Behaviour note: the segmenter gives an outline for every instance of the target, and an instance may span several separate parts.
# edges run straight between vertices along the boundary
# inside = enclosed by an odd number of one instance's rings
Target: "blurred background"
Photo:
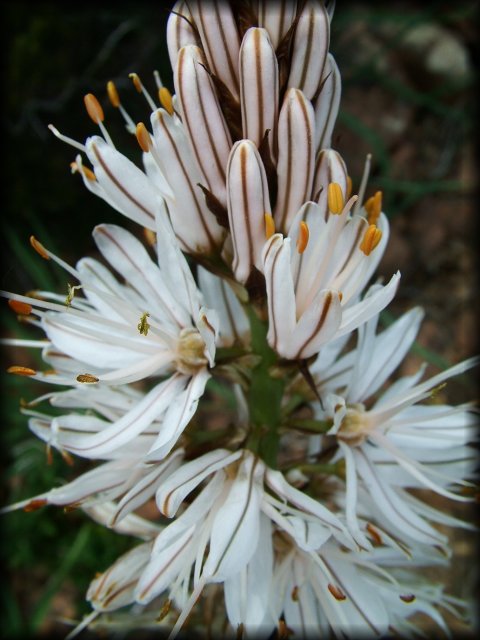
[[[431,374],[476,352],[478,343],[476,236],[478,232],[477,77],[478,59],[477,2],[388,2],[381,10],[376,3],[338,1],[332,26],[331,49],[342,73],[343,95],[333,146],[341,152],[357,189],[367,152],[373,154],[372,170],[367,195],[383,190],[383,208],[391,222],[391,239],[379,272],[388,279],[398,268],[403,274],[398,295],[383,317],[385,325],[411,306],[422,305],[427,314],[417,343],[401,373],[413,372],[426,359]],[[126,133],[123,122],[106,98],[106,81],[113,79],[134,121],[148,121],[149,108],[128,79],[129,72],[137,72],[150,92],[156,93],[152,72],[157,68],[165,84],[173,89],[164,35],[169,3],[72,4],[9,2],[2,4],[3,44],[2,145],[3,149],[2,260],[0,288],[21,293],[40,287],[66,293],[66,275],[32,251],[28,239],[31,234],[68,262],[75,263],[83,254],[95,252],[90,229],[99,222],[129,223],[85,189],[79,175],[71,175],[70,166],[77,152],[56,139],[46,127],[51,122],[65,135],[81,141],[97,130],[83,108],[83,95],[92,91],[104,106],[107,127],[118,148],[136,162],[141,158],[136,140]],[[46,637],[67,628],[58,620],[79,617],[90,610],[82,600],[90,580],[130,546],[130,541],[103,529],[79,514],[50,508],[27,514],[22,512],[1,516],[3,563],[7,572],[2,591],[2,630],[5,637]],[[78,474],[78,465],[72,471],[58,455],[47,466],[44,446],[28,432],[27,419],[18,412],[20,399],[31,400],[43,391],[31,381],[3,373],[10,364],[38,367],[38,354],[16,349],[3,350],[1,378],[3,395],[2,504],[29,497]],[[450,593],[469,598],[478,583],[470,564],[475,556],[473,536],[457,531],[452,543],[457,560],[446,577]],[[456,403],[471,399],[477,392],[475,373],[449,382],[440,399]],[[1,336],[40,338],[34,329],[22,326],[4,303]],[[450,502],[448,511],[462,517],[473,516]]]

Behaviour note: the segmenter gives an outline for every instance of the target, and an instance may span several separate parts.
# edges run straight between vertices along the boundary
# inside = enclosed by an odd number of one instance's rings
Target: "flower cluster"
[[[207,624],[238,637],[302,637],[376,635],[411,632],[411,615],[420,610],[445,629],[438,605],[460,615],[466,605],[419,578],[420,567],[449,562],[449,540],[434,525],[470,526],[432,507],[415,489],[427,489],[455,501],[471,501],[474,476],[474,406],[470,403],[457,406],[428,402],[444,381],[476,365],[474,357],[422,382],[423,373],[392,379],[415,339],[424,313],[415,307],[379,332],[379,314],[394,298],[401,274],[395,272],[387,283],[370,282],[388,242],[389,229],[380,191],[366,199],[369,163],[355,192],[344,160],[331,145],[341,92],[340,74],[329,47],[333,2],[285,0],[235,4],[213,0],[178,0],[168,19],[167,40],[175,87],[173,96],[156,75],[159,105],[135,73],[130,76],[151,109],[150,122],[135,124],[121,103],[115,84],[108,83],[108,96],[142,149],[142,168],[118,151],[105,126],[103,109],[93,94],[85,96],[86,110],[101,132],[80,143],[50,127],[55,135],[79,151],[72,165],[89,190],[145,230],[142,236],[110,223],[96,226],[92,235],[103,261],[85,256],[73,268],[32,237],[31,244],[43,259],[56,261],[75,282],[64,295],[43,290],[24,295],[2,292],[13,310],[45,333],[43,341],[3,341],[40,348],[48,369],[40,372],[17,364],[8,370],[56,386],[23,408],[31,429],[51,450],[92,461],[86,472],[69,482],[5,509],[32,509],[48,505],[76,507],[107,527],[143,540],[92,581],[87,596],[93,610],[74,632],[121,608],[129,607],[133,627],[144,612],[173,638],[186,622],[201,629]],[[214,380],[235,398],[235,422],[217,431],[198,419],[197,408]],[[196,601],[207,596],[223,602],[215,621],[204,621]],[[135,512],[148,502],[156,504],[158,519],[150,522]]]

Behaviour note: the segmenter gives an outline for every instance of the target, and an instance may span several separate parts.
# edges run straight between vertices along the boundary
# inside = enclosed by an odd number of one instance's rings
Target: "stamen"
[[[86,147],[82,144],[73,139],[63,135],[51,124],[49,124],[48,127],[52,132],[55,136],[67,144],[83,152],[86,152]]]
[[[47,252],[43,245],[32,235],[31,237],[30,235],[30,243],[31,245],[40,256],[45,259],[49,261],[50,257]]]
[[[346,600],[346,596],[337,586],[330,583],[328,584],[328,589],[332,595],[333,595],[336,600],[341,601]]]
[[[23,507],[23,511],[27,512],[31,512],[39,509],[49,503],[46,499],[32,499],[30,502]]]
[[[268,240],[275,232],[275,225],[274,220],[271,214],[266,213],[264,214],[265,222],[265,231],[266,239]]]
[[[15,366],[10,366],[7,370],[8,374],[9,373],[25,376],[32,376],[37,374],[36,370],[26,367],[13,365]]]
[[[143,230],[143,233],[146,241],[150,246],[154,247],[156,243],[156,233],[152,230],[145,227]]]
[[[381,212],[382,206],[382,191],[378,191],[364,203],[364,207],[367,214],[367,219],[370,224],[376,224]]]
[[[84,103],[88,114],[92,120],[97,125],[104,121],[104,113],[102,108],[99,102],[95,96],[91,93],[84,95]]]
[[[381,545],[382,543],[382,539],[380,535],[376,529],[375,529],[371,523],[367,523],[366,528],[366,529],[373,539],[376,544]]]
[[[137,326],[137,328],[140,334],[147,336],[150,328],[150,324],[147,322],[147,318],[151,316],[148,312],[144,312],[141,317],[139,322]]]
[[[93,94],[89,93],[84,96],[84,103],[88,114],[94,123],[98,125],[106,141],[114,148],[115,147],[103,123],[104,119],[104,113],[102,108],[98,100]]]
[[[300,221],[299,232],[296,245],[298,253],[301,254],[304,252],[308,244],[309,238],[309,229],[307,223],[304,221]]]
[[[161,104],[171,117],[174,113],[173,103],[172,96],[171,92],[165,87],[160,87],[158,91],[159,100]]]
[[[416,600],[416,596],[412,594],[407,594],[409,595],[400,595],[399,597],[403,602],[408,603],[408,604],[413,602]]]
[[[347,182],[346,189],[346,199],[348,200],[352,192],[353,185],[351,177],[348,175],[347,174],[346,181]]]
[[[77,381],[81,383],[85,383],[90,384],[97,383],[100,379],[91,374],[86,373],[84,374],[79,374],[76,378]]]
[[[107,84],[107,91],[109,99],[111,103],[114,108],[118,108],[121,114],[125,121],[127,130],[131,133],[135,133],[135,125],[132,119],[122,105],[120,99],[116,86],[113,81],[109,80]]]
[[[381,230],[376,227],[377,226],[373,224],[369,226],[364,235],[364,237],[359,247],[362,252],[367,256],[374,250],[381,240],[382,234]]]
[[[363,202],[365,191],[370,171],[371,161],[371,154],[367,154],[361,181],[360,186],[358,193],[358,199],[352,213],[355,214],[360,206],[361,202]]]
[[[147,130],[144,124],[141,122],[136,125],[136,129],[135,134],[140,147],[146,153],[150,152],[151,140],[150,135]]]
[[[144,87],[137,73],[130,73],[129,76],[133,83],[137,92],[142,93],[146,99],[152,111],[157,111],[157,106],[153,100],[150,95]]]
[[[111,80],[107,82],[107,91],[109,99],[111,103],[114,108],[119,108],[120,104],[120,100],[118,92],[116,87],[113,81],[111,81]]]
[[[60,450],[62,457],[69,466],[74,466],[74,461],[71,455],[66,451]]]
[[[163,605],[157,618],[156,619],[157,623],[163,620],[169,612],[171,607],[171,600],[167,599]]]
[[[291,597],[292,601],[297,602],[299,598],[298,595],[299,588],[298,585],[295,585],[293,589],[292,588]]]
[[[72,174],[81,171],[88,180],[92,181],[96,181],[96,177],[94,172],[90,169],[89,168],[82,165],[79,166],[77,162],[71,162],[70,165],[72,173]]]
[[[30,304],[12,299],[8,299],[8,304],[12,310],[19,314],[24,315],[29,315],[32,311],[32,307]]]
[[[338,183],[330,183],[328,186],[328,192],[327,197],[328,205],[330,212],[336,215],[341,214],[343,210],[345,203],[341,187]]]

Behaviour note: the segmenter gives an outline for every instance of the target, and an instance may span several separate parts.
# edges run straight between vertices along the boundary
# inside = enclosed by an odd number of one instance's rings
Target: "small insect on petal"
[[[333,595],[336,600],[341,601],[346,600],[346,595],[336,586],[331,583],[328,584],[328,589],[332,595]]]
[[[30,304],[16,300],[10,299],[8,303],[11,309],[16,313],[23,315],[29,315],[32,311],[32,307]]]
[[[102,108],[97,98],[93,94],[89,93],[84,96],[84,103],[88,114],[94,123],[97,124],[104,121],[104,113]]]
[[[114,108],[118,108],[120,105],[120,100],[118,92],[116,86],[113,81],[109,80],[107,84],[107,91],[109,99],[111,103]]]
[[[328,205],[330,212],[336,215],[341,214],[344,207],[344,199],[341,187],[338,183],[331,182],[328,186],[328,193],[327,197],[328,201]]]
[[[32,235],[31,237],[30,235],[30,243],[31,245],[40,256],[45,259],[49,261],[50,257],[48,253],[42,244]]]
[[[264,214],[265,222],[265,231],[266,239],[268,240],[275,232],[275,225],[274,220],[271,214],[266,213]]]
[[[150,324],[147,322],[147,318],[151,315],[147,312],[144,312],[141,317],[139,323],[138,322],[137,328],[140,334],[147,336],[150,328]]]
[[[136,125],[136,135],[139,145],[144,152],[147,153],[150,151],[151,141],[150,135],[147,130],[144,124],[141,122]]]
[[[169,114],[169,115],[173,115],[174,111],[173,106],[172,95],[168,88],[164,87],[160,87],[158,91],[159,100],[162,106]]]
[[[307,224],[305,221],[301,221],[299,227],[299,231],[296,245],[298,253],[301,254],[304,252],[308,244],[309,238],[309,229]]]
[[[85,383],[90,384],[96,383],[100,380],[98,378],[91,374],[86,373],[84,374],[79,374],[76,378],[77,381],[81,383]]]
[[[363,239],[359,247],[362,252],[367,256],[374,250],[379,243],[381,239],[382,235],[382,231],[375,226],[377,225],[371,224],[366,231]]]
[[[37,374],[36,370],[26,367],[13,365],[15,366],[10,366],[7,370],[8,374],[9,373],[25,376],[32,376]]]

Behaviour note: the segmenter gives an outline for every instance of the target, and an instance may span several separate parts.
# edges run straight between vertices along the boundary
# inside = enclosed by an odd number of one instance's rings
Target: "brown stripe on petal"
[[[161,113],[158,113],[158,119],[174,153],[175,157],[188,186],[188,188],[195,203],[199,221],[205,234],[213,250],[215,243],[205,219],[203,211],[192,183],[191,182],[189,173],[186,169],[174,140],[165,124]],[[194,248],[189,248],[190,252],[195,253]]]
[[[138,201],[119,181],[110,170],[99,151],[97,146],[93,142],[92,148],[96,157],[98,161],[109,178],[120,191],[137,207],[151,218],[154,220],[155,219],[155,215]]]
[[[296,357],[297,359],[300,358],[303,351],[318,333],[323,326],[327,317],[333,298],[333,294],[329,291],[325,297],[323,308],[318,321],[309,337],[303,344],[299,350]]]
[[[311,54],[313,42],[313,37],[314,25],[315,13],[313,7],[310,11],[310,16],[308,33],[307,40],[307,45],[304,57],[304,62],[298,88],[303,89],[307,75],[308,70],[310,63]]]
[[[271,345],[274,350],[277,346],[278,333],[277,326],[277,322],[275,318],[275,303],[273,291],[274,289],[274,275],[275,265],[278,258],[281,249],[278,249],[274,257],[271,265],[270,274],[270,291],[272,292],[271,297],[271,315],[270,319],[272,328],[272,332],[273,336],[272,339],[273,344]],[[265,262],[273,245],[273,241],[269,247],[265,255]]]
[[[248,250],[249,262],[251,266],[253,263],[253,250],[252,241],[251,218],[251,214],[249,206],[248,193],[247,164],[247,150],[245,145],[242,145],[240,149],[240,163],[242,187],[243,209],[243,213],[245,224],[247,230],[248,242],[249,243]]]

